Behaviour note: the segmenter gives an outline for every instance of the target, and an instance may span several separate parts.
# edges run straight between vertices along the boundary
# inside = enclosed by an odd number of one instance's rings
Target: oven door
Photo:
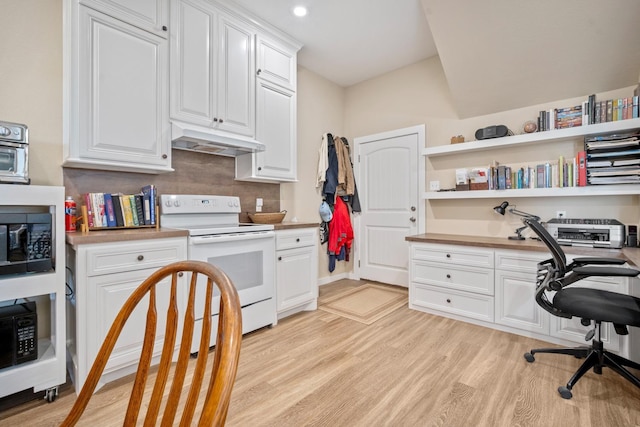
[[[272,230],[262,232],[255,232],[207,236],[193,236],[189,238],[188,257],[191,260],[205,261],[219,268],[226,273],[237,289],[242,307],[248,306],[266,300],[275,298],[275,234]],[[198,284],[196,296],[196,319],[202,319],[204,310],[203,302],[206,290],[204,284]],[[212,314],[217,314],[219,305],[219,293],[216,288],[213,301]]]
[[[16,144],[5,142],[0,142],[0,182],[15,183],[28,183],[27,154],[27,148],[22,145],[24,144]]]

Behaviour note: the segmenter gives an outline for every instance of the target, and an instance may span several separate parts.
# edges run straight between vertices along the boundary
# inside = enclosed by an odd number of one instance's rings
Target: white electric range
[[[163,227],[189,230],[188,259],[208,262],[222,269],[229,277],[238,291],[242,307],[243,333],[248,332],[277,323],[275,296],[275,237],[274,226],[269,224],[248,224],[238,223],[241,210],[239,198],[234,196],[198,195],[180,195],[160,195],[161,212],[160,219]],[[205,286],[199,286],[196,295],[196,326],[191,351],[196,352],[199,346],[200,327],[204,309],[203,302]],[[217,325],[219,295],[216,291],[213,302],[214,312],[213,325]],[[214,345],[217,331],[213,327],[210,345]]]

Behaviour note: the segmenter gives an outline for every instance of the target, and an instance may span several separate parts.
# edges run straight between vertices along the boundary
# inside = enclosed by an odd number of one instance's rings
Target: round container
[[[65,201],[65,228],[66,232],[76,232],[76,203],[72,197],[68,196]]]

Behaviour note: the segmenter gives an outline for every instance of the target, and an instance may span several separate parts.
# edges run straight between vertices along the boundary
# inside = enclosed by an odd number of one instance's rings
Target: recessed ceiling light
[[[297,17],[302,17],[307,15],[307,8],[303,6],[295,6],[293,10],[294,15],[299,16]]]

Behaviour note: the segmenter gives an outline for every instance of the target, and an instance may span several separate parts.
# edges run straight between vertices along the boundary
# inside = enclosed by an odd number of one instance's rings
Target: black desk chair
[[[640,327],[640,298],[603,290],[568,286],[585,278],[597,276],[636,277],[640,271],[628,268],[611,266],[625,264],[624,260],[612,258],[575,258],[571,264],[567,265],[566,257],[561,247],[538,221],[527,217],[522,221],[538,236],[551,252],[552,258],[538,264],[536,302],[544,309],[553,315],[566,318],[579,317],[584,326],[591,326],[591,321],[595,321],[595,328],[587,333],[585,340],[592,340],[592,345],[574,348],[551,348],[533,349],[523,357],[529,362],[534,362],[536,353],[558,353],[586,359],[566,385],[559,387],[558,391],[563,398],[568,399],[572,397],[572,388],[583,375],[592,368],[596,374],[602,374],[602,367],[609,367],[640,388],[640,379],[624,367],[640,370],[640,364],[604,350],[600,334],[601,322],[609,322],[613,324],[616,332],[621,335],[628,335],[628,326]]]

